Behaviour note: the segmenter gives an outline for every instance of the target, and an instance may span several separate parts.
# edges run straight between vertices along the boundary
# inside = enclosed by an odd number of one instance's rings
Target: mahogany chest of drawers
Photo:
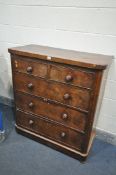
[[[66,50],[53,48],[44,46],[32,45],[28,45],[26,46],[19,47],[8,49],[11,55],[12,69],[13,83],[15,104],[16,118],[16,127],[19,132],[38,140],[43,143],[47,144],[47,145],[72,156],[78,159],[84,160],[87,156],[95,133],[96,120],[98,113],[102,97],[102,93],[105,81],[107,75],[107,71],[113,57],[102,55],[92,54]]]

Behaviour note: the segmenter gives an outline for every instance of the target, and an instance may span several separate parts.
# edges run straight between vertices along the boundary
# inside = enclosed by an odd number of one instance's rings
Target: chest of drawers
[[[96,120],[98,115],[100,105],[102,98],[103,93],[103,89],[109,66],[113,57],[94,54],[85,53],[60,49],[53,48],[44,46],[32,45],[25,46],[19,47],[9,49],[11,56],[13,83],[16,117],[16,125],[17,131],[27,136],[33,137],[34,139],[38,140],[43,143],[60,151],[70,155],[78,159],[84,160],[87,156],[93,140],[95,133]]]

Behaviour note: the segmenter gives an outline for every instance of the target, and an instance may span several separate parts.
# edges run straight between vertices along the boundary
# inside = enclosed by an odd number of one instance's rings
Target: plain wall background
[[[11,74],[10,57],[7,50],[10,47],[34,43],[35,44],[46,45],[56,47],[76,50],[110,55],[114,55],[116,58],[116,1],[114,0],[48,0],[8,0],[0,0],[0,96],[4,96],[9,98],[13,98],[12,93],[12,83]],[[110,69],[107,82],[104,96],[97,126],[100,129],[110,133],[116,134],[116,59],[115,59]]]

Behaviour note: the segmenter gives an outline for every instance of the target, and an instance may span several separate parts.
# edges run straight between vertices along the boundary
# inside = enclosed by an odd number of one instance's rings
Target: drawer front
[[[29,95],[23,94],[20,93],[15,95],[16,104],[17,108],[19,108],[25,111],[30,112],[34,114],[40,115],[52,120],[59,122],[67,126],[77,130],[81,132],[84,132],[85,130],[85,128],[87,117],[84,113],[79,112],[75,110],[73,110],[67,107],[63,107],[62,105],[59,105],[51,103],[44,102],[43,99],[38,99],[40,98],[33,97]]]
[[[75,68],[75,70],[70,68],[61,67],[59,66],[51,65],[49,78],[52,80],[53,80],[57,81],[71,84],[79,86],[88,88],[92,88],[94,81],[94,77],[95,79],[94,74],[95,76],[94,72],[85,71],[85,69],[81,70],[80,71],[77,67],[77,71]]]
[[[36,133],[44,136],[51,139],[68,146],[72,147],[76,149],[81,149],[82,139],[82,135],[78,133],[77,132],[66,128],[62,126],[43,119],[41,118],[37,118],[34,116],[27,114],[29,113],[25,113],[18,111],[16,113],[16,121],[17,125],[22,126],[22,127],[27,129]]]
[[[89,88],[91,89],[94,83],[95,73],[93,72],[89,72],[89,71],[84,69],[84,67],[82,70],[77,68],[78,69],[72,69],[67,67],[59,66],[61,65],[49,64],[45,63],[41,61],[33,61],[29,59],[21,59],[21,57],[20,56],[18,60],[17,58],[15,55],[16,58],[13,58],[13,62],[12,60],[13,66],[13,70],[18,71],[24,73],[26,73],[41,77],[46,78],[46,77],[51,80],[57,81],[74,85],[82,87]],[[48,72],[48,77],[47,75]]]
[[[13,58],[12,63],[13,69],[14,71],[18,71],[24,73],[26,73],[41,77],[45,78],[47,75],[47,64],[41,63],[43,62],[37,62],[39,61],[35,62],[28,59],[24,60],[26,59],[17,59]]]
[[[14,77],[14,81],[16,90],[18,90],[22,92],[27,92],[34,95],[40,96],[53,100],[78,108],[80,108],[84,110],[88,110],[89,106],[90,96],[90,91],[87,91],[89,90],[74,87],[61,84],[57,83],[53,82],[55,83],[49,81],[45,81],[45,80],[40,78],[36,78],[32,76],[29,76],[25,74],[15,73]]]

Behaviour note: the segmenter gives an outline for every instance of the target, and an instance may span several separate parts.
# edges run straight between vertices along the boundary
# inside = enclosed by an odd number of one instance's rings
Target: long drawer
[[[17,125],[29,130],[46,137],[58,142],[64,145],[65,145],[69,146],[78,150],[79,150],[83,149],[81,148],[83,140],[83,136],[77,132],[62,126],[62,125],[57,124],[43,119],[42,118],[38,118],[34,116],[27,113],[22,112],[17,110],[16,113],[16,123]]]
[[[32,59],[30,60],[29,58],[23,59],[23,57],[15,56],[16,58],[13,59],[13,69],[14,71],[18,71],[24,73],[32,74],[32,75],[41,77],[46,78],[47,76],[47,78],[52,80],[61,82],[71,84],[77,86],[79,86],[92,89],[94,83],[95,75],[94,71],[91,71],[91,72],[86,69],[81,69],[77,67],[75,69],[71,67],[67,67],[60,64],[56,64],[46,63],[43,61],[33,61]],[[20,59],[17,59],[18,58]]]
[[[71,109],[67,107],[64,107],[64,106],[49,102],[44,102],[44,99],[36,98],[38,97],[33,97],[33,96],[22,93],[16,93],[15,97],[16,107],[25,111],[28,112],[38,115],[43,116],[46,118],[56,121],[66,126],[74,129],[80,132],[85,132],[86,121],[87,119],[87,115],[83,113],[76,110]]]
[[[41,78],[38,78],[21,73],[15,73],[14,75],[14,79],[15,89],[22,92],[26,92],[37,96],[41,96],[46,98],[49,99],[60,102],[67,105],[73,106],[80,109],[88,111],[89,109],[89,104],[91,95],[91,91],[84,89],[79,88],[67,85],[62,84],[49,81],[46,80]]]

